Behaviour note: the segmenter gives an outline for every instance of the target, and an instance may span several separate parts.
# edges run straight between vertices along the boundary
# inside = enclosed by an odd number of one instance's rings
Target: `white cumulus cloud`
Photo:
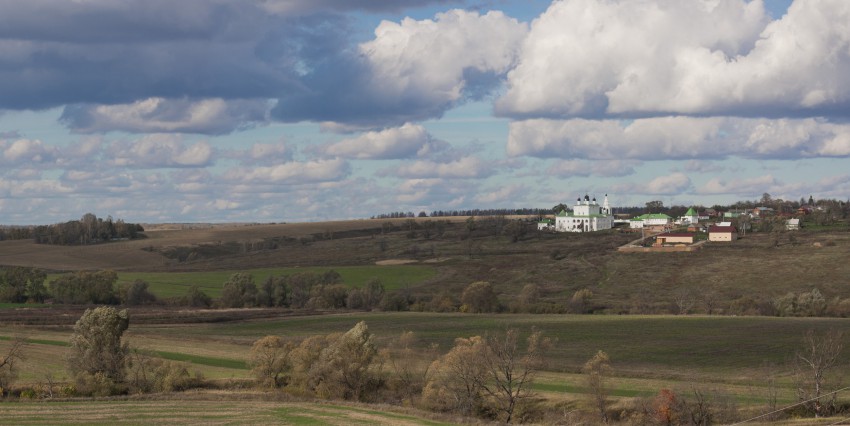
[[[575,119],[565,120],[533,119],[510,123],[507,154],[517,156],[522,155],[550,158],[613,160],[617,159],[654,160],[683,159],[716,159],[734,156],[757,159],[788,159],[850,156],[850,125],[834,123],[814,118],[798,119],[765,119],[722,117],[701,118],[677,116],[627,120],[597,120]]]
[[[453,161],[445,162],[439,162],[422,160],[398,167],[391,174],[398,177],[405,178],[425,179],[428,178],[461,179],[483,178],[492,175],[494,171],[491,165],[476,157],[468,156]]]
[[[353,138],[348,138],[329,146],[326,150],[328,155],[358,159],[399,159],[425,155],[431,152],[445,147],[446,143],[435,140],[421,125],[407,123],[400,127],[386,129],[379,131],[370,131]]]
[[[216,98],[195,100],[185,99],[167,99],[159,97],[152,97],[127,104],[107,105],[79,105],[66,107],[61,119],[65,123],[74,131],[82,133],[101,133],[111,131],[121,131],[141,133],[172,132],[214,134],[225,134],[266,121],[267,114],[271,107],[266,100],[227,100]]]
[[[780,20],[770,21],[762,1],[727,0],[709,1],[692,0],[670,1],[643,0],[621,1],[572,0],[555,2],[533,24],[522,50],[518,66],[508,74],[508,89],[496,105],[501,114],[520,117],[634,117],[677,114],[699,115],[789,116],[847,115],[850,108],[850,34],[850,3],[840,0],[795,1]]]
[[[406,18],[400,22],[383,21],[375,30],[375,38],[359,46],[360,52],[366,59],[371,72],[371,89],[384,98],[400,98],[410,104],[438,111],[458,101],[477,85],[485,86],[496,81],[488,81],[487,75],[502,75],[514,66],[521,43],[527,33],[527,25],[507,16],[500,11],[491,11],[485,14],[460,10],[452,10],[437,14],[434,20],[418,20]]]
[[[213,157],[213,149],[208,142],[200,141],[189,145],[177,135],[159,134],[151,134],[134,141],[116,141],[107,145],[104,155],[112,165],[120,167],[147,168],[198,167],[210,165]]]
[[[664,195],[676,195],[681,194],[692,188],[692,180],[682,172],[676,172],[671,174],[656,177],[647,182],[640,183],[636,182],[632,183],[622,183],[613,186],[613,192],[624,194]]]

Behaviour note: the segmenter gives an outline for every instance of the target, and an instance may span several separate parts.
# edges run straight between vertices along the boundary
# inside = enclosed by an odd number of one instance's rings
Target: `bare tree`
[[[830,414],[835,407],[835,395],[830,396],[824,406],[822,395],[829,392],[830,374],[842,350],[842,341],[843,333],[836,330],[830,330],[820,336],[810,329],[805,333],[800,350],[797,353],[795,358],[797,394],[801,401],[806,401],[804,405],[818,417]]]
[[[586,362],[581,371],[586,375],[586,382],[589,389],[594,407],[598,410],[602,422],[607,424],[609,420],[606,411],[606,401],[608,393],[608,389],[605,382],[606,377],[610,372],[610,360],[607,354],[600,350],[590,359]]]
[[[680,288],[674,292],[673,296],[677,307],[679,315],[684,315],[688,314],[693,307],[695,303],[695,299],[693,293],[690,289],[686,288]]]
[[[483,390],[495,400],[497,410],[503,414],[505,423],[510,423],[518,402],[532,395],[532,384],[537,372],[543,363],[543,356],[545,352],[551,345],[550,339],[542,337],[542,331],[534,330],[528,338],[526,350],[524,354],[520,351],[518,344],[519,334],[517,329],[509,329],[502,335],[487,336],[486,342],[488,350],[484,352],[484,365],[488,374],[480,385]]]
[[[26,345],[26,339],[20,337],[16,337],[11,340],[10,345],[3,358],[0,358],[0,395],[2,395],[2,389],[7,388],[16,377],[17,376],[16,363],[23,359],[22,351]]]

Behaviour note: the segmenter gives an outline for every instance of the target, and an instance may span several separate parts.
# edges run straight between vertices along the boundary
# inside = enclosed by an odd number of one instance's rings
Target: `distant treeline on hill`
[[[110,215],[105,219],[97,217],[93,214],[87,213],[79,220],[56,224],[27,227],[9,227],[0,229],[0,240],[7,240],[33,239],[36,243],[43,244],[66,245],[86,245],[100,243],[114,240],[133,239],[142,237],[143,227],[139,224],[127,223],[120,219],[114,221]]]
[[[377,215],[370,217],[373,219],[391,219],[402,218],[425,217],[440,217],[463,216],[497,216],[520,215],[545,215],[552,214],[552,210],[544,208],[520,208],[518,209],[481,209],[459,210],[436,210],[429,213],[422,211],[417,214],[410,212],[394,212]]]

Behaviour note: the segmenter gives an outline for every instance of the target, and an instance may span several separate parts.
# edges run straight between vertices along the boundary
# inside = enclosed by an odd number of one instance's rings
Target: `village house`
[[[693,224],[689,224],[687,228],[688,232],[707,232],[707,226],[703,224],[697,223],[691,223]]]
[[[699,222],[699,216],[691,206],[685,214],[678,219],[678,224],[686,225]]]
[[[540,231],[548,231],[554,229],[554,225],[551,219],[543,219],[537,223],[537,229]]]
[[[669,229],[672,223],[672,218],[666,214],[660,213],[654,214],[645,214],[634,218],[630,220],[630,229],[639,229],[644,228],[651,232],[662,232],[665,230]]]
[[[735,227],[731,226],[710,226],[709,229],[709,241],[724,242],[729,242],[733,241],[737,239],[737,231]]]
[[[609,203],[608,198],[606,193],[602,206],[598,204],[595,197],[591,200],[589,196],[586,194],[583,201],[579,196],[571,214],[563,210],[555,216],[555,231],[560,232],[590,232],[609,229],[613,227],[614,220]]]
[[[669,233],[663,233],[656,236],[656,243],[653,245],[678,244],[693,244],[694,240],[694,234],[688,233]]]

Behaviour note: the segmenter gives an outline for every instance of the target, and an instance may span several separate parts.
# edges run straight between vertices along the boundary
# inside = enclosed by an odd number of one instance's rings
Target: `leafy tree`
[[[650,201],[645,204],[647,213],[659,213],[663,211],[664,207],[663,202],[660,200],[652,200],[654,201]]]
[[[278,307],[287,305],[288,287],[285,277],[277,277],[269,276],[258,289],[257,298],[257,302],[259,306]]]
[[[127,383],[132,391],[141,392],[170,392],[186,390],[201,385],[203,378],[199,373],[191,374],[186,363],[170,361],[146,355],[134,349],[127,357],[128,371]]]
[[[122,300],[124,304],[131,306],[155,303],[157,299],[156,296],[148,291],[149,284],[142,280],[138,279],[123,288]]]
[[[232,275],[228,281],[224,285],[222,290],[221,301],[222,306],[230,308],[234,308],[251,307],[256,306],[257,288],[251,274],[241,272]]]
[[[0,302],[17,303],[38,303],[43,302],[47,294],[44,284],[46,277],[46,273],[42,270],[34,268],[22,267],[8,267],[3,269],[0,275]]]
[[[498,310],[499,306],[498,299],[492,286],[489,282],[481,281],[470,283],[464,290],[461,298],[462,306],[461,310],[465,312],[475,313],[494,312]]]
[[[63,275],[49,283],[50,292],[57,302],[68,304],[116,304],[119,300],[115,288],[118,278],[117,273],[110,271],[87,272],[83,271]]]
[[[450,351],[432,363],[429,369],[422,397],[425,405],[433,409],[444,411],[455,411],[465,415],[475,414],[483,408],[484,404],[481,385],[486,379],[487,371],[483,362],[484,354],[487,349],[485,340],[479,336],[475,336],[468,338],[458,338]]]
[[[349,309],[360,309],[371,310],[378,307],[381,303],[385,295],[385,290],[380,280],[373,278],[368,282],[364,288],[359,288],[351,289],[348,293],[346,305]]]
[[[71,350],[68,360],[70,371],[77,381],[81,388],[95,386],[91,391],[95,393],[109,393],[115,384],[123,382],[125,378],[125,360],[129,351],[127,343],[121,341],[123,334],[129,326],[129,316],[126,309],[119,311],[112,307],[99,307],[92,309],[87,309],[75,325],[73,334],[71,338]]]
[[[254,343],[251,350],[249,364],[252,368],[252,372],[260,384],[269,387],[281,387],[288,383],[288,375],[292,369],[290,354],[295,347],[293,343],[284,341],[280,336],[265,336]]]
[[[341,335],[340,333],[335,333],[328,335],[319,335],[307,337],[295,348],[290,352],[289,357],[292,367],[292,373],[291,380],[288,386],[289,387],[301,393],[313,392],[315,385],[311,376],[311,370],[314,364],[318,361],[322,351],[327,347]]]
[[[340,398],[350,400],[361,400],[368,399],[368,391],[376,390],[377,370],[376,362],[377,349],[374,343],[374,339],[365,322],[361,321],[348,331],[337,338],[332,340],[328,346],[321,350],[318,358],[311,366],[309,372],[314,391],[317,395],[328,398]]]
[[[348,296],[348,287],[342,284],[334,284],[326,285],[322,284],[311,288],[311,297],[308,303],[308,307],[313,308],[325,308],[336,309],[345,307]]]
[[[610,361],[608,355],[604,352],[600,350],[589,360],[583,365],[582,372],[585,374],[587,387],[589,390],[593,405],[597,409],[603,423],[607,424],[609,420],[605,409],[607,396],[609,391],[605,382],[606,378],[610,372]]]
[[[210,307],[212,304],[212,299],[205,293],[196,285],[191,285],[187,291],[187,293],[184,297],[185,305],[193,307]]]

